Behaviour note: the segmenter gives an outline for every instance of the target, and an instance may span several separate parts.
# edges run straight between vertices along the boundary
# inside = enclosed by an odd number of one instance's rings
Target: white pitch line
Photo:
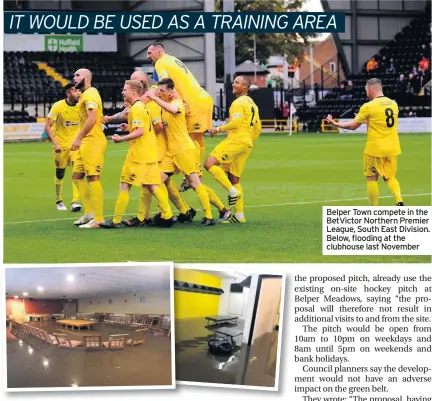
[[[245,208],[273,207],[276,206],[291,206],[308,204],[312,204],[323,203],[323,204],[330,203],[345,202],[363,200],[367,200],[367,198],[352,198],[332,200],[319,200],[313,201],[293,202],[281,203],[258,205],[253,205],[245,206]],[[5,225],[35,223],[47,222],[60,221],[74,220],[78,218],[76,217],[72,218],[51,219],[37,220],[22,221],[8,222],[4,222],[4,226]],[[432,193],[423,193],[419,194],[404,194],[403,197],[415,197],[432,195]],[[385,198],[391,198],[394,196],[381,196],[380,199]],[[108,218],[114,215],[106,215]],[[202,209],[197,209],[195,210],[199,211]]]

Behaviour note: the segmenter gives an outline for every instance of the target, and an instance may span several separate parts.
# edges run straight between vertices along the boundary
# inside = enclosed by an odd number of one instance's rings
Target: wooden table
[[[49,319],[50,315],[51,314],[28,314],[29,320],[36,320]]]
[[[95,323],[94,321],[81,320],[73,319],[69,319],[65,320],[58,320],[55,322],[61,326],[65,326],[66,330],[68,326],[72,326],[72,332],[77,327],[79,331],[82,327],[86,327],[91,329],[92,327]]]

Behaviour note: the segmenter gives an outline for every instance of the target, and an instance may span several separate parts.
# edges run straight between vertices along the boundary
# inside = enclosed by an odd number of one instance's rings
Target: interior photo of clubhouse
[[[196,270],[175,268],[174,273],[176,371],[177,381],[184,382],[216,383],[273,390],[278,389],[278,375],[283,307],[285,277],[276,275],[246,273],[243,268],[241,272]]]
[[[175,379],[173,372],[172,315],[171,308],[172,264],[166,263],[153,266],[117,265],[110,267],[85,267],[5,268],[6,312],[7,388],[14,391],[31,388],[66,388],[89,389],[93,387],[175,388]]]

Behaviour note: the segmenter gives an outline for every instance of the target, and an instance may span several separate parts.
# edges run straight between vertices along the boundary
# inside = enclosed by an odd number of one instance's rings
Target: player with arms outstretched
[[[76,158],[76,151],[71,150],[72,141],[77,135],[80,125],[80,121],[77,104],[79,100],[79,93],[72,83],[63,87],[65,95],[65,99],[56,102],[52,107],[47,117],[44,130],[51,141],[53,145],[54,155],[54,159],[56,170],[55,176],[56,198],[56,206],[57,210],[66,211],[67,207],[65,206],[62,198],[63,180],[67,166],[72,165]],[[75,182],[72,181],[72,199],[71,208],[72,212],[76,212],[80,211],[82,207],[79,203],[79,192]]]
[[[160,188],[161,182],[161,177],[158,162],[158,149],[155,132],[153,128],[152,119],[149,112],[141,101],[141,96],[143,91],[143,87],[140,81],[129,80],[125,83],[123,91],[124,101],[131,105],[128,115],[128,129],[130,133],[124,136],[120,136],[116,134],[112,137],[114,143],[130,141],[129,149],[121,174],[120,192],[116,203],[114,217],[112,220],[100,224],[101,228],[119,228],[123,227],[122,218],[129,202],[130,192],[131,185],[147,188],[156,198],[162,210],[162,227],[170,227],[174,224],[172,212],[168,200],[168,194]]]
[[[236,98],[231,105],[229,112],[230,120],[227,124],[216,128],[212,128],[210,132],[212,136],[219,132],[228,131],[227,138],[217,145],[208,157],[205,163],[205,167],[210,174],[228,191],[228,203],[236,209],[237,214],[238,204],[242,196],[242,190],[238,179],[234,179],[234,175],[228,178],[225,172],[219,165],[228,164],[232,165],[237,161],[243,159],[245,163],[248,154],[253,146],[253,138],[255,134],[255,125],[259,126],[258,122],[259,120],[258,109],[256,105],[248,95],[248,91],[250,86],[250,82],[245,76],[239,76],[235,78],[233,85],[233,92]]]
[[[361,107],[358,113],[353,121],[343,123],[335,121],[330,114],[326,119],[329,123],[340,128],[354,130],[358,128],[362,123],[367,123],[367,140],[364,152],[364,175],[366,176],[368,197],[370,206],[378,206],[379,193],[378,178],[381,176],[387,184],[389,189],[395,197],[397,206],[404,206],[399,183],[396,178],[397,168],[397,157],[401,152],[398,134],[398,115],[399,111],[397,103],[389,98],[384,96],[381,81],[375,77],[367,81],[366,88],[367,97],[371,100]]]

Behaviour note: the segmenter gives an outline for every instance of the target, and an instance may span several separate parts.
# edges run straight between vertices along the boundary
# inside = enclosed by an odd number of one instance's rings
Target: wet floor
[[[255,386],[275,387],[275,381],[278,337],[277,333],[268,333],[254,341],[253,345],[249,347],[245,344],[239,344],[230,355],[215,355],[209,352],[207,341],[214,334],[205,328],[206,322],[204,318],[180,319],[175,321],[176,359],[176,372],[177,380],[185,381]],[[244,322],[239,321],[238,328],[243,328]]]
[[[82,347],[71,349],[62,349],[52,346],[33,336],[26,335],[19,341],[7,341],[7,375],[9,388],[91,386],[154,386],[171,385],[173,381],[171,375],[171,339],[166,336],[156,336],[150,332],[147,336],[144,344],[133,346],[125,346],[125,350],[110,350],[104,349],[86,350]],[[50,333],[67,333],[70,339],[82,341],[82,336],[86,334],[97,334],[102,335],[102,340],[107,342],[110,334],[124,334],[132,332],[131,328],[109,325],[102,323],[95,325],[93,330],[86,329],[78,331],[61,330],[56,323],[50,321],[41,328]],[[38,322],[34,322],[35,327],[40,327]]]

